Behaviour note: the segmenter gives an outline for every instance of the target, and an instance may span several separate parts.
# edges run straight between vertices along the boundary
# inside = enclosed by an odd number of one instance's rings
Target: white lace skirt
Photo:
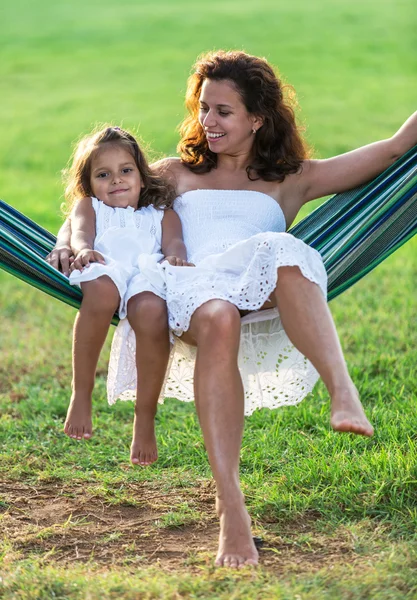
[[[303,242],[286,233],[267,233],[259,234],[235,244],[222,253],[206,257],[195,267],[175,267],[165,264],[170,329],[178,336],[187,330],[192,315],[199,306],[212,299],[223,299],[236,305],[239,309],[254,311],[242,318],[241,336],[238,363],[245,390],[245,414],[249,415],[257,408],[271,408],[298,403],[312,390],[318,378],[317,372],[308,360],[292,345],[283,329],[277,309],[259,311],[276,287],[280,266],[298,266],[305,277],[319,286],[326,297],[327,276],[320,254]],[[118,398],[125,400],[136,398],[135,337],[126,319],[118,324],[112,344],[108,381],[108,399],[111,404]],[[179,337],[174,337],[167,374],[160,401],[165,397],[173,397],[183,401],[193,401],[193,374],[196,349],[186,344]]]

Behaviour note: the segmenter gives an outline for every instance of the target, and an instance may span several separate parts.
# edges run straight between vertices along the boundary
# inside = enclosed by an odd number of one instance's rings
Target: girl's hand
[[[87,266],[91,263],[97,262],[101,264],[106,264],[103,256],[98,252],[88,248],[80,251],[75,257],[73,262],[70,267],[70,271],[79,270],[81,271]]]
[[[55,248],[46,256],[46,260],[51,266],[60,271],[66,276],[68,276],[70,271],[71,266],[74,260],[74,256],[70,246],[60,246]]]
[[[166,256],[163,260],[162,262],[167,261],[170,265],[175,266],[188,266],[195,267],[195,265],[194,264],[189,262],[184,259],[179,258],[175,256]]]

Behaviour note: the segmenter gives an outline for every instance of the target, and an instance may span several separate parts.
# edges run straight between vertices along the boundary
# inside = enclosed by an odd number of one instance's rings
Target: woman
[[[357,186],[373,178],[417,142],[417,114],[413,115],[393,137],[327,160],[309,160],[283,87],[266,61],[243,53],[219,51],[205,55],[197,63],[188,84],[186,99],[189,115],[181,127],[180,158],[165,159],[155,166],[175,185],[178,197],[174,207],[182,222],[188,258],[196,268],[166,266],[168,307],[171,327],[181,340],[175,344],[181,355],[172,368],[165,394],[186,399],[190,377],[178,375],[193,355],[190,347],[195,347],[194,397],[210,463],[217,486],[216,506],[220,521],[220,538],[216,565],[235,567],[257,563],[258,555],[250,532],[250,520],[239,485],[239,458],[246,400],[246,413],[257,406],[250,400],[256,394],[267,397],[266,406],[298,402],[314,385],[318,372],[330,393],[332,405],[331,425],[336,430],[371,436],[374,430],[364,414],[355,386],[349,376],[333,322],[325,300],[326,275],[318,253],[285,232],[303,205],[308,201]],[[51,255],[50,263],[68,270],[68,223],[60,232],[57,248]],[[125,352],[129,333],[122,323],[118,334],[116,354]],[[265,359],[267,375],[244,369],[249,362],[257,368]],[[286,386],[285,398],[279,398],[281,384]],[[270,360],[277,366],[270,372]],[[239,371],[238,358],[244,363]],[[241,372],[246,379],[243,388]]]

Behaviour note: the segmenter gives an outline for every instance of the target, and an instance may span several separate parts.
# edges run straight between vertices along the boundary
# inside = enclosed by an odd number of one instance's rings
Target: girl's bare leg
[[[73,369],[72,394],[63,431],[70,437],[77,439],[90,438],[92,434],[92,422],[91,418],[92,404],[92,392],[94,387],[95,373],[100,352],[105,340],[113,316],[119,304],[120,298],[116,287],[109,277],[104,276],[93,281],[82,283],[83,300],[75,321],[73,333]]]
[[[216,559],[216,565],[236,568],[246,564],[256,565],[258,561],[258,554],[253,541],[249,517],[239,483],[239,462],[244,420],[244,399],[243,388],[237,362],[240,334],[240,316],[238,310],[230,303],[219,300],[212,300],[200,307],[192,317],[190,329],[183,337],[184,341],[197,345],[197,353],[194,382],[196,407],[203,434],[204,440],[217,489],[216,506],[220,522],[219,550]]]
[[[163,383],[168,362],[170,347],[169,340],[167,311],[165,301],[150,292],[144,292],[133,297],[129,300],[127,314],[129,322],[136,335],[137,396],[135,410],[131,451],[131,460],[133,464],[147,465],[151,464],[157,460],[157,447],[154,426],[157,404]]]
[[[275,297],[283,326],[289,338],[296,348],[310,360],[322,378],[331,396],[331,426],[338,431],[349,432],[369,436],[373,435],[373,428],[366,417],[356,389],[349,375],[339,340],[329,308],[318,286],[304,277],[298,267],[280,267]]]

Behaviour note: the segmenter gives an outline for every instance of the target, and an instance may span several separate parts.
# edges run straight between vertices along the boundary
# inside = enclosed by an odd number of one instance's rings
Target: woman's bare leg
[[[118,290],[109,277],[104,276],[93,281],[82,283],[83,300],[75,321],[73,333],[73,369],[72,394],[63,431],[70,437],[77,439],[90,438],[92,434],[92,422],[91,418],[92,404],[92,395],[98,358],[103,345],[113,316],[120,302]]]
[[[240,316],[238,310],[230,303],[219,300],[212,300],[200,307],[192,317],[190,329],[183,337],[184,341],[193,342],[197,345],[197,353],[194,382],[196,406],[211,467],[217,488],[216,507],[220,522],[219,548],[216,560],[216,565],[236,568],[245,564],[257,565],[258,555],[251,533],[250,520],[239,484],[239,463],[244,421],[244,398],[242,382],[237,364],[240,334]]]
[[[373,435],[373,428],[366,417],[361,404],[358,393],[349,375],[341,347],[331,314],[326,302],[318,286],[307,279],[302,275],[298,267],[280,267],[278,275],[278,280],[275,295],[277,305],[283,326],[289,338],[296,348],[311,361],[323,380],[331,396],[331,426],[338,431],[349,432],[369,436]]]
[[[151,292],[144,292],[131,298],[128,303],[127,315],[130,324],[135,333],[136,341],[137,391],[131,450],[131,459],[132,463],[144,466],[151,464],[157,460],[157,447],[154,426],[157,404],[163,383],[168,362],[170,350],[166,302]]]

